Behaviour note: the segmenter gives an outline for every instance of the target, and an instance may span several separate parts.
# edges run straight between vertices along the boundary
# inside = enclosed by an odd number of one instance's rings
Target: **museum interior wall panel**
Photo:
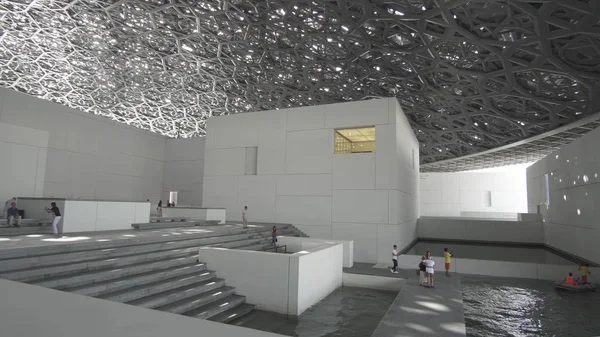
[[[43,189],[45,178],[45,172],[47,152],[48,134],[46,131],[32,129],[4,123],[0,123],[0,156],[3,158],[0,167],[0,182],[2,187],[0,190],[0,197],[6,200],[12,197],[27,196],[41,196]]]
[[[47,151],[43,195],[60,197],[110,199],[116,196],[118,200],[144,200],[148,198],[159,198],[162,190],[162,171],[165,149],[165,137],[112,121],[102,117],[89,114],[58,104],[30,96],[5,88],[0,88],[0,99],[2,103],[0,110],[0,122],[45,131],[47,135]],[[124,184],[114,184],[110,191],[100,186],[102,182],[101,175],[109,175],[120,181],[119,176],[131,177],[130,181]],[[139,170],[147,164],[158,163],[162,169],[149,176],[145,170]],[[95,186],[80,187],[84,180],[95,182]],[[153,190],[138,190],[140,186],[151,185]],[[158,180],[160,184],[152,184]],[[93,164],[96,168],[90,169]]]
[[[204,177],[205,137],[201,138],[181,139],[167,139],[166,144],[164,170],[164,174],[161,198],[165,203],[168,199],[170,191],[178,191],[178,205],[198,206],[202,206],[203,183]]]
[[[597,147],[600,142],[600,129],[596,129],[532,165],[527,170],[527,180],[528,190],[536,191],[528,196],[528,204],[530,211],[535,210],[539,207],[544,221],[544,235],[547,244],[554,247],[583,257],[600,264],[600,249],[596,243],[600,238],[600,212],[597,207],[600,201],[600,162]]]
[[[328,129],[321,130],[295,131],[287,132],[286,161],[286,174],[321,174],[332,173],[333,136],[333,131]]]

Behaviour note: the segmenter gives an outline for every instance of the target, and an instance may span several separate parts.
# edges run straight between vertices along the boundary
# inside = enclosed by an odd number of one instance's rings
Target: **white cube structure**
[[[401,249],[415,239],[415,229],[418,216],[419,151],[418,142],[406,117],[395,98],[364,101],[213,117],[207,121],[207,131],[203,188],[203,207],[226,207],[228,221],[240,221],[243,207],[248,205],[248,222],[292,223],[311,237],[354,240],[354,257],[356,262],[390,262],[392,246],[396,243]],[[376,151],[367,153],[334,154],[334,134],[338,128],[375,127]]]

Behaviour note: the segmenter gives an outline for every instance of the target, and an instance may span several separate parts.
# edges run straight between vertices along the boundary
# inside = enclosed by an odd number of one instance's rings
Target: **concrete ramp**
[[[462,337],[466,335],[460,277],[454,274],[450,279],[438,273],[435,284],[435,288],[420,287],[415,279],[408,281],[403,287],[374,332],[370,337],[420,337],[425,336],[448,337]]]

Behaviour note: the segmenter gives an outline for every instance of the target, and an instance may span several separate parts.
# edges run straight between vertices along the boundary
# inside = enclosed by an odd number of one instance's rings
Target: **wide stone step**
[[[99,248],[95,250],[86,250],[47,255],[15,258],[0,260],[0,269],[4,272],[29,268],[61,264],[87,261],[122,256],[148,253],[167,250],[191,248],[196,248],[213,244],[222,244],[239,241],[243,242],[249,238],[264,237],[255,233],[241,233],[241,234],[222,236],[217,236],[202,238],[193,238],[176,240],[172,237],[164,238],[162,242],[143,244],[134,244],[112,248]]]
[[[99,270],[105,268],[114,268],[123,267],[134,264],[168,258],[184,257],[196,252],[195,248],[183,248],[164,251],[152,252],[145,254],[140,254],[117,257],[111,257],[88,261],[62,264],[50,266],[35,267],[31,268],[18,270],[0,274],[1,278],[24,282],[34,282],[42,278],[59,277],[65,277],[73,274]]]
[[[185,222],[190,220],[190,217],[186,217],[185,216],[181,217],[150,217],[150,222],[158,222],[162,223],[169,222]]]
[[[223,312],[210,318],[209,320],[221,323],[229,323],[235,320],[240,319],[253,312],[256,306],[247,303],[243,303],[230,309]]]
[[[167,222],[162,222],[140,223],[135,223],[131,225],[134,228],[140,230],[160,229],[169,228],[175,228],[192,227],[196,227],[196,222],[188,222],[190,221],[182,222],[175,222],[169,221]]]
[[[36,234],[52,234],[52,227],[43,227],[38,225],[24,226],[23,225],[20,227],[0,227],[0,236],[16,236]]]
[[[194,296],[188,297],[164,306],[155,307],[156,310],[168,312],[176,314],[182,314],[206,306],[223,299],[235,293],[235,289],[231,287],[220,287],[220,288]]]
[[[54,277],[44,279],[40,281],[31,282],[36,285],[50,288],[61,289],[68,287],[73,287],[85,284],[105,281],[152,271],[187,265],[194,263],[197,260],[193,255],[176,258],[169,257],[158,260],[130,265],[124,267],[100,269],[93,271],[85,271],[80,274]]]
[[[216,275],[215,271],[204,270],[196,274],[179,276],[167,279],[162,279],[137,287],[105,293],[98,297],[107,300],[141,306],[151,308],[169,303],[175,301],[165,302],[161,302],[163,297],[168,297],[171,291],[176,292],[182,290],[207,284],[219,279],[215,279]],[[161,294],[157,300],[154,296]]]
[[[187,316],[203,319],[208,319],[244,303],[245,303],[245,297],[237,295],[231,295],[219,300],[208,304],[201,307],[185,313],[186,317]]]
[[[128,302],[129,304],[152,309],[179,301],[183,299],[209,292],[225,286],[225,280],[214,277],[216,273],[212,272],[211,273],[212,278],[204,277],[202,281],[194,283],[195,284],[170,289],[166,291],[159,292],[153,291],[149,291],[147,296]],[[166,284],[170,282],[166,281],[162,282]]]
[[[107,249],[116,249],[124,247],[128,247],[152,244],[163,244],[167,241],[172,242],[207,239],[226,241],[225,238],[247,235],[270,235],[270,229],[242,230],[237,227],[231,227],[221,226],[217,228],[197,229],[198,233],[187,233],[183,235],[160,236],[124,237],[120,239],[103,240],[99,240],[53,245],[48,245],[29,247],[25,247],[0,250],[0,263],[11,259],[43,257],[47,257],[48,262],[52,262],[52,256],[69,253]],[[123,233],[131,233],[128,230]],[[4,270],[1,266],[0,270]]]
[[[161,280],[187,275],[194,275],[202,273],[206,269],[206,265],[202,263],[196,263],[196,264],[180,266],[171,268],[152,271],[136,275],[128,276],[96,283],[61,289],[62,290],[89,296],[93,296],[97,297],[107,293],[141,286]]]

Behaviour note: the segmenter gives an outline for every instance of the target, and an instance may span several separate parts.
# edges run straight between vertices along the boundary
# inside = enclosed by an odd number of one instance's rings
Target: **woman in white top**
[[[429,258],[423,261],[426,267],[426,272],[427,284],[429,287],[433,287],[434,271],[435,262],[431,259]]]

